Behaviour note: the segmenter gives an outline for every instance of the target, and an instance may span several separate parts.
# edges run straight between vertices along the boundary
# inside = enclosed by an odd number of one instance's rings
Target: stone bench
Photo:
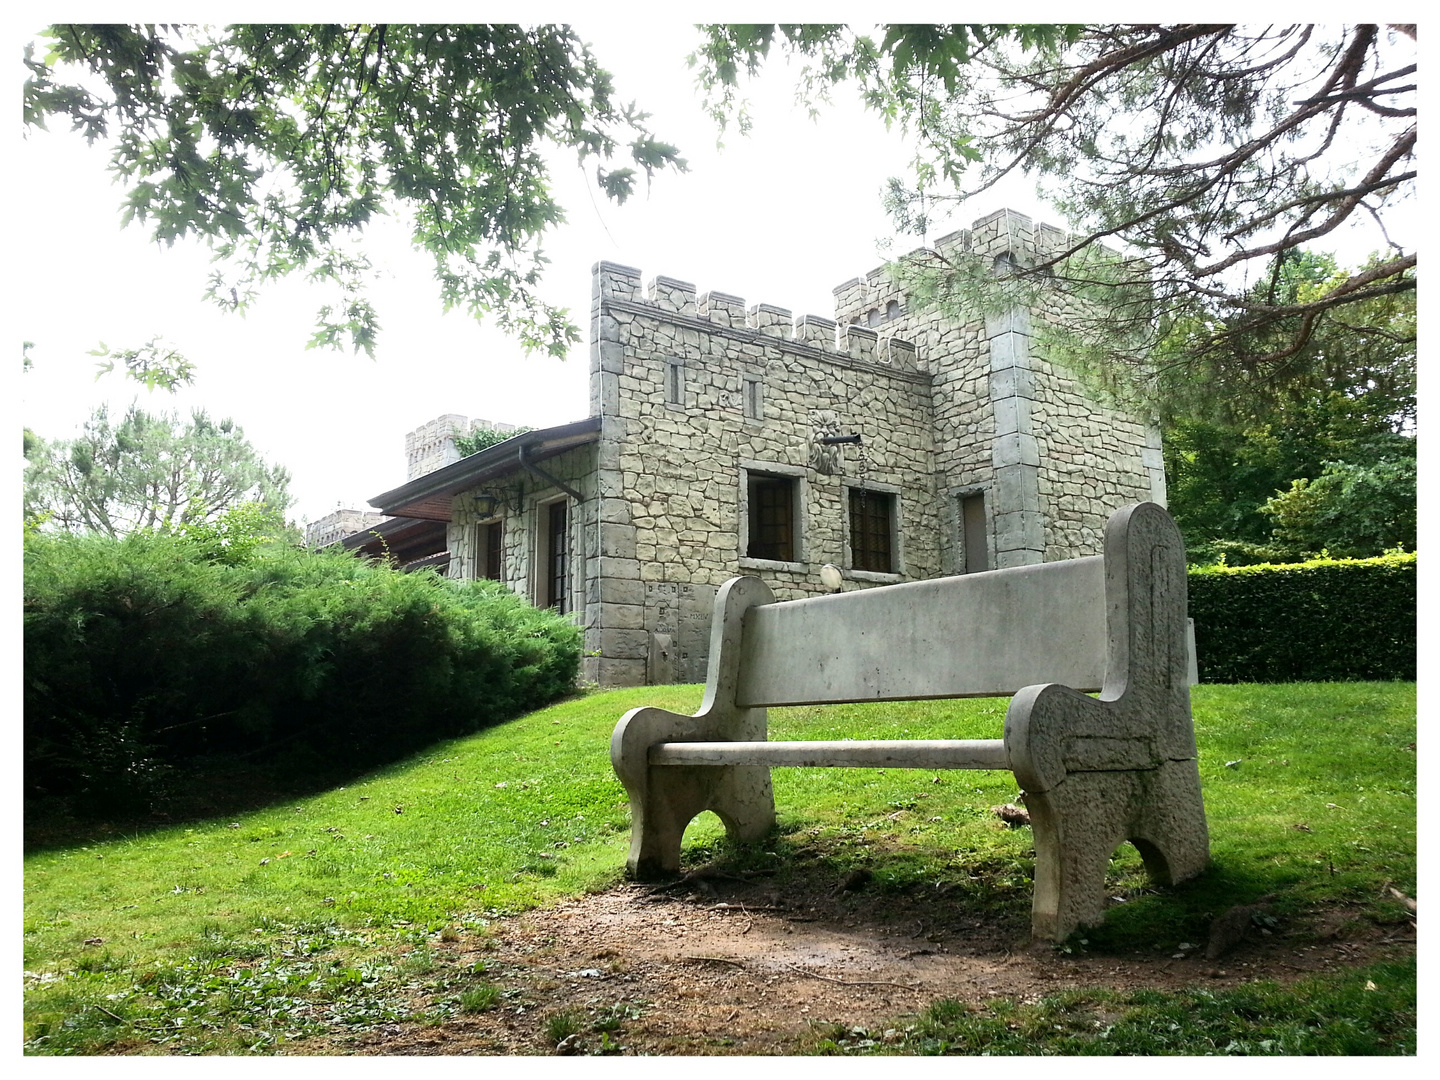
[[[693,717],[645,706],[624,714],[611,739],[611,760],[629,795],[633,823],[627,869],[640,878],[678,871],[683,830],[699,812],[714,811],[735,840],[758,840],[775,825],[770,768],[792,766],[1012,770],[1025,794],[1036,850],[1032,934],[1061,941],[1078,927],[1103,920],[1108,857],[1127,839],[1137,847],[1152,878],[1169,885],[1197,875],[1208,863],[1208,834],[1201,796],[1189,696],[1194,676],[1193,645],[1186,615],[1186,570],[1182,538],[1163,507],[1146,502],[1118,510],[1108,521],[1103,555],[776,603],[767,585],[752,576],[730,579],[716,596],[705,698]],[[767,742],[767,706],[1011,695],[1001,740]]]

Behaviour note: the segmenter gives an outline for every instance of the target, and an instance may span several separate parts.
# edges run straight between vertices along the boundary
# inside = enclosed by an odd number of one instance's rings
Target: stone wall
[[[1104,524],[1112,510],[1135,501],[1166,502],[1158,428],[1098,403],[1079,383],[1046,358],[1035,354],[1033,321],[1067,318],[1065,306],[1034,313],[1021,309],[957,319],[934,310],[910,313],[903,295],[882,267],[836,288],[836,320],[877,326],[913,340],[935,380],[936,466],[946,498],[940,515],[949,525],[944,533],[946,573],[959,569],[956,496],[983,490],[990,522],[990,565],[1008,566],[1097,554],[1101,551]],[[933,250],[948,259],[978,258],[1003,274],[1008,264],[1030,265],[1058,250],[1069,239],[1063,230],[1004,209],[936,241]],[[904,257],[926,257],[924,249]]]
[[[639,270],[602,262],[595,267],[592,315],[592,410],[603,417],[600,451],[600,629],[594,640],[602,683],[703,678],[703,634],[714,589],[737,573],[758,572],[782,600],[822,593],[819,569],[825,562],[841,566],[854,587],[936,576],[941,572],[940,525],[936,512],[931,376],[919,368],[912,344],[862,326],[839,328],[834,320],[809,314],[794,320],[788,310],[713,291],[699,297],[691,284],[659,276],[642,289]],[[795,558],[783,562],[745,558],[747,501],[744,477],[752,472],[793,477],[799,491]],[[848,567],[848,487],[859,486],[898,500],[894,573],[878,573]],[[863,446],[821,446],[819,436],[859,433]]]
[[[570,505],[572,604],[586,643],[583,678],[608,686],[704,679],[711,610],[717,588],[736,573],[756,573],[784,600],[823,593],[819,570],[827,562],[843,568],[847,590],[964,571],[961,497],[983,495],[986,564],[1001,567],[1098,554],[1109,512],[1129,502],[1165,499],[1157,433],[1144,423],[1098,404],[1034,346],[1034,324],[1066,313],[1017,310],[961,317],[909,310],[904,296],[880,269],[836,288],[836,319],[792,312],[662,276],[643,282],[640,270],[602,261],[593,270],[590,348],[592,415],[601,417],[599,441],[547,461],[544,468],[584,496]],[[508,585],[534,601],[542,601],[537,563],[547,504],[565,492],[520,469],[483,490],[499,497]],[[977,258],[1003,272],[1009,263],[1029,263],[1066,239],[1061,231],[1004,210],[936,242],[946,258]],[[796,497],[796,548],[786,561],[747,557],[748,475],[790,478]],[[849,495],[856,486],[894,507],[892,572],[860,571],[849,548]],[[456,498],[448,539],[454,577],[475,577],[476,491]],[[424,462],[470,422],[448,415],[416,432],[415,460]],[[826,436],[859,435],[861,444],[823,444]]]
[[[461,459],[461,455],[455,445],[454,437],[482,429],[511,433],[518,430],[518,426],[476,418],[472,419],[458,414],[444,414],[406,434],[407,481],[427,474]]]
[[[353,533],[372,528],[386,519],[384,515],[378,513],[347,508],[340,508],[308,524],[305,530],[305,547],[320,548],[336,542]]]

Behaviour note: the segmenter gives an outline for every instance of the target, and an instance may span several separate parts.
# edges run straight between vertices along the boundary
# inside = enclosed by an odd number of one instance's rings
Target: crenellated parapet
[[[951,263],[967,257],[987,260],[998,274],[1010,267],[1029,267],[1051,259],[1079,238],[1054,224],[1033,222],[1028,216],[1009,209],[1002,209],[975,221],[970,228],[954,231],[938,238],[928,247],[919,247],[901,256],[898,261],[924,262],[939,257]],[[883,264],[861,278],[853,278],[834,288],[836,322],[867,325],[883,333],[885,324],[905,313],[905,302]]]
[[[884,332],[843,324],[829,317],[812,314],[794,315],[791,309],[767,303],[749,303],[742,297],[716,290],[698,293],[695,284],[660,274],[645,281],[641,270],[605,260],[594,264],[592,294],[601,342],[615,340],[614,311],[651,312],[699,330],[718,331],[732,336],[761,337],[816,351],[839,360],[891,366],[899,370],[918,372],[917,349],[915,343]]]

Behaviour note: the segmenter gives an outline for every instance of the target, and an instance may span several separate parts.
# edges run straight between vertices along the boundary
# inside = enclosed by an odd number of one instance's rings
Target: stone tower
[[[956,321],[935,311],[911,312],[902,293],[880,268],[835,289],[837,323],[866,325],[914,343],[921,364],[932,376],[937,486],[947,520],[946,572],[964,571],[965,502],[980,495],[988,524],[988,565],[999,568],[1095,554],[1101,550],[1105,520],[1118,506],[1137,501],[1166,502],[1159,429],[1142,419],[1099,404],[1073,379],[1032,349],[1034,321],[1066,318],[1065,309],[1034,312],[1022,308]],[[1029,265],[1066,243],[1065,231],[1003,209],[936,241],[934,248],[951,260],[968,256],[984,260],[1002,272],[1006,263]]]

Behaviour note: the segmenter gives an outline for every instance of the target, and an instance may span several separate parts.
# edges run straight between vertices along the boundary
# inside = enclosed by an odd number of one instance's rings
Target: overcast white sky
[[[372,290],[383,328],[376,359],[304,347],[324,295],[296,277],[270,286],[244,318],[222,313],[202,300],[209,256],[198,242],[161,250],[147,241],[144,226],[118,227],[122,190],[110,183],[105,151],[66,131],[29,133],[14,176],[11,303],[18,334],[34,343],[34,369],[20,381],[22,422],[45,437],[68,437],[102,400],[121,410],[136,396],[151,409],[202,407],[238,422],[265,457],[292,470],[295,520],[319,518],[340,504],[363,508],[371,497],[404,481],[404,433],[447,411],[536,427],[568,422],[588,415],[588,347],[582,344],[563,362],[525,354],[518,344],[458,311],[444,315],[426,263],[394,221],[372,228],[367,248],[382,274]],[[554,177],[570,219],[548,239],[547,297],[568,307],[582,331],[587,329],[591,265],[604,258],[662,274],[806,313],[832,315],[832,287],[883,262],[891,226],[879,203],[885,178],[903,172],[908,156],[900,139],[841,93],[816,124],[793,105],[792,81],[778,65],[749,90],[755,127],[749,139],[731,132],[721,152],[683,59],[697,40],[688,22],[589,22],[575,27],[615,77],[619,94],[649,109],[656,134],[679,145],[691,164],[687,175],[664,174],[622,209],[605,200],[568,157]],[[96,382],[93,349],[101,340],[114,347],[137,345],[159,333],[198,365],[197,385],[178,395],[150,394],[115,375]],[[1022,182],[964,208],[937,236],[1004,205],[1051,221]],[[916,238],[899,238],[896,254],[918,245]]]

